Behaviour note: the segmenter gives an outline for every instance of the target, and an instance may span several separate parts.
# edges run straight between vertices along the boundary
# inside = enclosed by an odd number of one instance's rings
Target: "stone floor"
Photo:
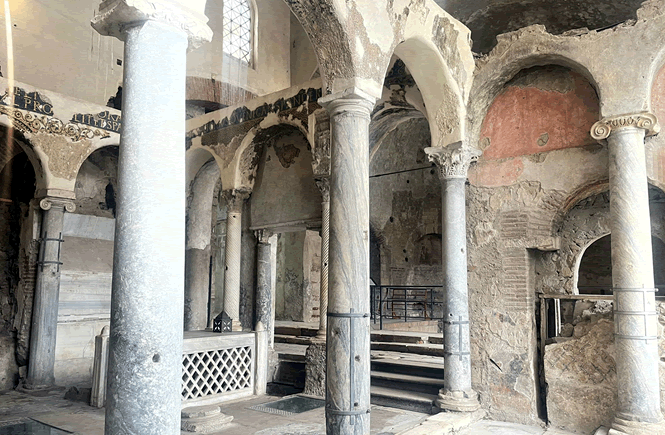
[[[0,435],[5,435],[1,427],[10,422],[19,422],[33,419],[51,426],[80,435],[103,435],[104,410],[93,408],[82,402],[64,399],[64,389],[37,396],[28,395],[14,391],[0,393]],[[454,433],[464,435],[569,435],[565,433],[545,429],[483,420],[470,424],[472,419],[462,420],[453,414],[440,414],[433,416],[390,408],[376,406],[372,406],[371,435],[442,435],[449,434],[451,430],[462,430]],[[250,409],[248,407],[280,399],[273,396],[264,396],[241,401],[231,402],[222,406],[222,412],[235,416],[232,424],[221,434],[228,435],[325,435],[324,409],[320,408],[290,416],[276,415]]]

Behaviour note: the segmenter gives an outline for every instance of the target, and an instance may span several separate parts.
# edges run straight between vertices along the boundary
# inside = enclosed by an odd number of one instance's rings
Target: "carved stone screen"
[[[188,400],[195,399],[253,388],[252,345],[232,348],[189,353],[183,355],[183,369],[182,400]]]

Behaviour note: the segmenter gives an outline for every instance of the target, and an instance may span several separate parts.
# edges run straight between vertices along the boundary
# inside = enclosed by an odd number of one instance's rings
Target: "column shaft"
[[[105,434],[180,434],[184,284],[185,220],[185,149],[183,141],[185,130],[185,90],[187,34],[169,25],[155,21],[144,21],[126,29],[123,99],[123,126],[121,136],[118,177],[119,186],[113,273],[109,362]]]
[[[242,327],[240,321],[240,287],[242,232],[242,207],[244,196],[237,195],[233,193],[226,194],[228,206],[226,226],[227,224],[226,236],[225,257],[224,292],[224,310],[233,322],[233,331],[241,331]]]
[[[611,228],[612,240],[612,276],[614,291],[614,312],[618,399],[616,419],[614,427],[628,433],[643,433],[623,427],[631,422],[659,423],[663,421],[660,405],[657,319],[653,273],[650,218],[644,144],[645,130],[637,127],[626,127],[612,132],[608,139],[609,155]]]
[[[470,340],[469,329],[469,312],[467,278],[467,259],[465,198],[465,178],[450,178],[442,181],[442,260],[444,272],[444,335],[445,365],[444,386],[447,391],[466,391],[471,390]]]
[[[255,329],[257,333],[257,376],[256,394],[264,394],[266,391],[268,366],[268,353],[270,338],[270,332],[273,326],[272,315],[271,272],[271,246],[268,240],[270,235],[263,230],[257,232],[257,237],[259,240],[257,247],[257,277],[256,300],[256,325]]]
[[[185,251],[185,295],[184,318],[184,331],[192,331],[205,330],[207,325],[208,315],[208,307],[210,275],[210,245],[204,249],[190,248]]]
[[[369,133],[370,111],[373,104],[370,100],[353,95],[346,98],[325,98],[323,103],[331,114],[332,142],[331,146],[329,295],[327,335],[326,406],[326,424],[327,434],[370,434],[370,354],[369,291]]]
[[[54,373],[60,282],[60,255],[65,207],[64,203],[46,198],[39,203],[43,210],[42,229],[42,238],[40,248],[40,262],[38,266],[34,299],[31,332],[29,361],[27,378],[24,387],[31,390],[48,388],[54,386]],[[68,208],[73,212],[73,204],[69,203]]]
[[[326,186],[321,189],[323,194],[322,211],[322,221],[321,236],[322,240],[321,247],[320,291],[320,319],[319,330],[317,334],[318,338],[325,338],[326,334],[327,326],[328,296],[329,266],[330,222],[330,203],[329,186],[326,182]]]
[[[467,261],[465,184],[469,165],[479,157],[479,151],[465,146],[461,141],[444,147],[431,147],[425,149],[431,161],[437,164],[442,185],[442,266],[444,274],[444,305],[443,312],[444,344],[445,356],[444,387],[440,392],[436,404],[442,409],[461,412],[474,411],[480,407],[477,393],[473,391],[471,379],[470,328],[467,275]]]

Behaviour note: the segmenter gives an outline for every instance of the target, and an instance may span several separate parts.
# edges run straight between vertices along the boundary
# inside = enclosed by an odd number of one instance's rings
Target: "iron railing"
[[[371,309],[371,319],[375,325],[379,322],[379,328],[383,329],[383,319],[397,319],[407,322],[417,320],[442,320],[442,302],[442,286],[386,286],[370,285]]]

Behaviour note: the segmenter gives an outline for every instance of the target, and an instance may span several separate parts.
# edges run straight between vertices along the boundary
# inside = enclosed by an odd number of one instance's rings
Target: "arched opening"
[[[426,332],[438,332],[438,324],[432,302],[438,303],[443,298],[439,287],[442,283],[441,244],[441,184],[423,149],[431,146],[432,136],[428,120],[424,114],[423,96],[408,66],[398,57],[394,56],[385,78],[382,98],[375,107],[370,125],[370,220],[371,224],[370,253],[371,278],[378,287],[372,287],[373,327]]]
[[[29,321],[32,311],[32,295],[34,291],[34,277],[36,272],[37,248],[34,231],[35,211],[29,204],[34,196],[36,180],[34,169],[22,146],[15,142],[8,142],[5,129],[0,129],[0,298],[3,302],[0,308],[0,362],[0,390],[14,389],[18,381],[19,366],[26,366],[29,341]]]
[[[578,282],[577,287],[580,294],[605,295],[613,295],[612,286],[611,238],[611,233],[592,243],[584,252],[580,262],[578,273]],[[665,243],[659,238],[652,236],[652,254],[654,270],[654,277],[655,287],[658,289],[657,296],[665,296]]]
[[[318,231],[321,226],[322,196],[314,181],[311,147],[309,141],[297,127],[285,124],[279,124],[258,132],[253,141],[260,147],[257,173],[251,200],[251,228],[266,228],[276,234],[274,248],[275,280],[275,320],[280,321],[295,321],[315,323],[319,321],[319,277],[321,265],[321,238]]]

